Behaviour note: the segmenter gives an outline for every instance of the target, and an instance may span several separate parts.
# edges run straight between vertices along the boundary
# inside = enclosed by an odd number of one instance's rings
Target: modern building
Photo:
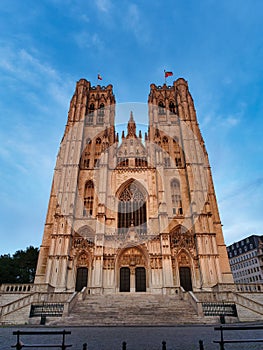
[[[227,247],[227,250],[231,269],[235,283],[242,283],[249,284],[254,283],[263,284],[263,236],[255,235],[251,235]]]
[[[178,288],[182,287],[187,291],[209,291],[216,285],[233,283],[232,277],[222,230],[207,152],[198,124],[194,104],[186,81],[180,77],[172,86],[151,84],[148,100],[148,130],[143,138],[141,132],[136,130],[135,116],[127,114],[127,131],[118,136],[115,126],[116,104],[112,86],[93,86],[85,78],[78,81],[70,105],[67,122],[57,159],[35,281],[35,285],[49,285],[57,292],[80,290],[86,286],[91,294],[113,294],[121,292],[147,292],[157,294],[173,293]]]

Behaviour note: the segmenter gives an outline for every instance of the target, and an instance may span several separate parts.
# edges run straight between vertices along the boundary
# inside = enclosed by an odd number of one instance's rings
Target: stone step
[[[201,317],[199,317],[191,305],[186,300],[181,300],[176,296],[141,294],[130,294],[102,295],[88,295],[86,299],[82,301],[78,301],[71,312],[69,316],[56,321],[50,321],[50,325],[99,325],[165,325],[205,323],[205,320]],[[208,322],[212,323],[214,319],[210,318]]]

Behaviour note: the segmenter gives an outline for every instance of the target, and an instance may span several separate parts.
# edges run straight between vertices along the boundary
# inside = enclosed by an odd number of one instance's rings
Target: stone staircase
[[[195,324],[206,323],[203,317],[199,317],[191,305],[185,300],[181,300],[178,296],[156,295],[145,293],[121,293],[114,295],[87,295],[85,300],[78,301],[71,311],[69,316],[60,318],[59,320],[50,321],[48,325],[62,325],[66,326],[83,325],[94,325],[101,326],[112,325],[110,326],[118,325],[122,326],[127,325],[131,326],[134,325],[160,325],[191,324]],[[213,322],[212,318],[209,318],[209,323]]]

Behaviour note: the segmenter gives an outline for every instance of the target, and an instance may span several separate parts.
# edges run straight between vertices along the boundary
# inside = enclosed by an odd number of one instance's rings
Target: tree
[[[36,271],[37,262],[39,251],[39,249],[32,246],[29,247],[27,247],[25,251],[21,250],[16,251],[16,252],[12,257],[8,254],[9,255],[0,255],[0,283],[33,283]]]

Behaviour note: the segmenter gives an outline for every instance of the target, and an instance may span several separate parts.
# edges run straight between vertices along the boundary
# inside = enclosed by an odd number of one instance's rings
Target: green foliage
[[[37,262],[39,251],[39,249],[32,246],[29,247],[27,247],[25,251],[19,249],[11,258],[10,254],[6,255],[0,255],[0,283],[33,283],[36,271]]]

